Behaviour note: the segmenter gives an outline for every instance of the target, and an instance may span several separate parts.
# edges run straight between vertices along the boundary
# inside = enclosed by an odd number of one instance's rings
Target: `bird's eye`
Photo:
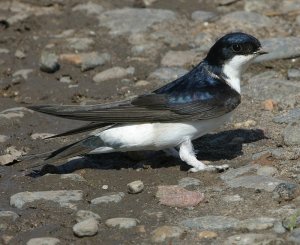
[[[238,44],[233,44],[232,46],[232,50],[235,52],[241,52],[242,50],[242,46]]]

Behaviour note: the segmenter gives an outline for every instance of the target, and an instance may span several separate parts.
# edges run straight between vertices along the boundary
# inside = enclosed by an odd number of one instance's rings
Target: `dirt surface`
[[[287,80],[288,69],[299,68],[299,58],[253,63],[244,76],[242,87],[242,103],[235,112],[231,123],[221,129],[194,142],[200,160],[211,161],[215,164],[229,164],[229,171],[239,170],[245,166],[257,166],[239,176],[250,174],[260,176],[257,169],[270,166],[273,171],[266,173],[267,178],[275,178],[285,183],[295,184],[297,191],[293,191],[289,200],[274,198],[274,191],[258,187],[247,187],[242,183],[234,187],[220,177],[227,173],[188,173],[188,166],[174,158],[166,156],[162,152],[152,153],[127,153],[110,154],[60,163],[59,167],[39,167],[34,170],[27,169],[31,162],[10,163],[0,167],[0,211],[12,211],[18,214],[18,219],[7,223],[7,228],[0,228],[0,244],[25,244],[33,237],[56,237],[63,244],[150,244],[154,242],[154,230],[165,225],[181,227],[184,231],[179,237],[164,238],[165,244],[232,244],[228,238],[235,235],[264,234],[262,241],[266,240],[275,244],[293,244],[293,234],[284,228],[281,233],[272,226],[263,229],[237,228],[193,228],[181,225],[182,221],[188,218],[211,216],[233,217],[239,220],[262,217],[274,218],[281,224],[285,217],[296,212],[300,202],[298,195],[299,171],[299,143],[288,144],[283,140],[287,124],[274,123],[273,118],[299,106],[299,77],[294,80]],[[1,155],[7,154],[7,149],[12,146],[26,154],[44,153],[80,139],[86,134],[47,140],[31,138],[34,133],[56,134],[83,124],[82,122],[61,119],[21,109],[26,106],[40,104],[92,104],[124,99],[153,90],[167,82],[150,76],[152,72],[161,67],[161,60],[168,51],[192,50],[198,53],[197,59],[191,59],[181,67],[189,70],[204,57],[207,49],[202,50],[195,38],[201,34],[206,35],[201,42],[209,47],[215,39],[230,31],[241,30],[251,33],[260,39],[275,37],[299,37],[299,13],[279,7],[274,3],[268,5],[269,1],[260,1],[270,7],[254,10],[271,21],[263,26],[232,24],[222,19],[225,15],[245,8],[247,1],[237,1],[223,5],[224,1],[183,0],[179,1],[155,1],[147,8],[171,10],[176,14],[175,18],[153,24],[144,31],[128,34],[112,35],[108,27],[101,24],[103,20],[99,16],[106,11],[128,7],[133,8],[143,7],[145,1],[110,1],[94,0],[103,10],[93,14],[73,8],[86,1],[34,0],[23,1],[0,2],[0,49],[6,49],[0,53],[0,115],[7,115],[5,110],[13,108],[11,117],[0,117],[0,135],[7,137],[1,143]],[[199,179],[201,184],[188,188],[205,193],[205,201],[192,208],[177,208],[161,205],[155,195],[159,185],[176,185],[184,176]],[[73,54],[93,52],[107,53],[112,57],[106,63],[84,72],[77,66],[59,59],[60,69],[50,74],[40,70],[40,58],[44,50],[59,55],[69,53]],[[21,192],[51,191],[49,190],[82,190],[83,199],[76,204],[76,209],[60,207],[56,202],[47,202],[42,199],[28,204],[19,209],[10,204],[11,195]],[[101,217],[97,234],[91,237],[78,238],[71,229],[76,223],[76,210],[92,210]],[[95,75],[112,67],[135,68],[134,74],[97,83],[92,80]],[[126,217],[138,219],[136,227],[125,229],[106,227],[105,220],[115,217]],[[124,192],[125,196],[120,202],[97,205],[92,205],[90,200],[116,192]],[[266,83],[262,89],[270,92],[261,96],[262,90],[251,88],[251,79],[258,74],[263,74],[261,80],[282,79],[279,85]],[[192,20],[191,15],[196,10],[217,12],[217,17],[207,22]],[[127,194],[127,184],[136,180],[142,180],[145,186],[143,192],[136,194]],[[89,38],[94,42],[83,49],[73,48],[67,38]],[[140,43],[152,45],[140,54],[133,54],[132,47]],[[83,177],[85,181],[60,178],[67,173],[75,173]],[[215,238],[203,238],[200,234],[205,229],[216,233]],[[28,13],[26,18],[10,22],[9,17],[22,13]],[[26,78],[13,74],[23,69],[32,69]],[[224,196],[240,196],[241,201],[225,201]],[[69,77],[70,83],[61,82],[61,77]],[[271,100],[271,109],[265,106],[266,100]],[[265,72],[276,72],[275,76],[267,76]],[[15,54],[17,50],[22,51],[25,57]],[[294,84],[285,87],[284,80]],[[67,34],[62,34],[67,30],[74,30]],[[282,99],[281,92],[288,95]],[[295,129],[294,135],[300,133]],[[273,236],[268,240],[267,235]],[[145,80],[145,84],[138,83]],[[276,155],[275,150],[281,152]]]

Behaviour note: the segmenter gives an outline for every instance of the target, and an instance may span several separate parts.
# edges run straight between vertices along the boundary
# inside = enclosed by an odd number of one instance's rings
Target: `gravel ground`
[[[74,0],[29,0],[11,1],[1,0],[0,5],[0,169],[0,244],[150,244],[154,243],[177,244],[300,244],[300,238],[300,68],[300,15],[300,0],[273,1],[269,0],[182,0],[178,1],[138,0],[111,1],[97,0],[86,1]],[[25,106],[50,103],[63,104],[91,104],[123,99],[155,89],[185,73],[200,61],[217,38],[226,33],[239,30],[256,36],[270,53],[259,58],[244,74],[242,84],[242,102],[235,112],[231,123],[219,130],[194,141],[200,159],[218,164],[228,164],[230,169],[222,173],[189,173],[185,164],[160,152],[152,152],[113,154],[73,159],[55,166],[40,166],[34,169],[27,169],[32,162],[15,163],[15,159],[24,154],[43,153],[82,138],[84,135],[46,140],[42,138],[79,126],[82,122],[60,119],[29,111]]]

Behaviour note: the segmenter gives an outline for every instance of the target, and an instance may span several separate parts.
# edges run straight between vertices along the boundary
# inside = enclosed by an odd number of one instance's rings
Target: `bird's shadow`
[[[181,164],[183,169],[188,169],[188,166],[178,159],[172,157],[168,157],[162,152],[158,152],[140,151],[142,152],[119,153],[115,153],[96,155],[74,159],[58,166],[50,165],[44,165],[41,169],[32,171],[27,175],[34,177],[36,177],[50,173],[62,174],[75,172],[75,170],[87,168],[100,169],[111,169],[134,168],[132,169],[152,167],[153,168],[161,168]],[[199,160],[203,160],[216,161],[226,159],[232,159],[243,154],[242,147],[243,143],[249,143],[258,141],[267,138],[262,130],[258,129],[237,129],[235,130],[230,130],[212,134],[208,134],[199,138],[193,142]]]

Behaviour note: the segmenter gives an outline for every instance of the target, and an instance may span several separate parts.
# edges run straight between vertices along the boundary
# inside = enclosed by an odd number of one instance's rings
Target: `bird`
[[[255,57],[268,53],[262,49],[260,41],[252,35],[241,32],[231,32],[218,39],[210,49],[204,59],[187,73],[171,82],[151,92],[136,96],[130,99],[103,104],[87,105],[44,105],[28,106],[29,109],[54,116],[76,120],[80,120],[90,122],[85,125],[54,136],[60,137],[83,132],[92,131],[88,136],[76,142],[51,152],[44,158],[44,162],[58,162],[76,156],[82,156],[109,153],[147,150],[154,151],[162,150],[173,156],[178,157],[190,167],[189,172],[225,170],[230,166],[226,165],[210,165],[198,160],[193,146],[192,141],[218,128],[230,120],[233,110],[241,103],[241,92],[240,83],[242,74]]]

